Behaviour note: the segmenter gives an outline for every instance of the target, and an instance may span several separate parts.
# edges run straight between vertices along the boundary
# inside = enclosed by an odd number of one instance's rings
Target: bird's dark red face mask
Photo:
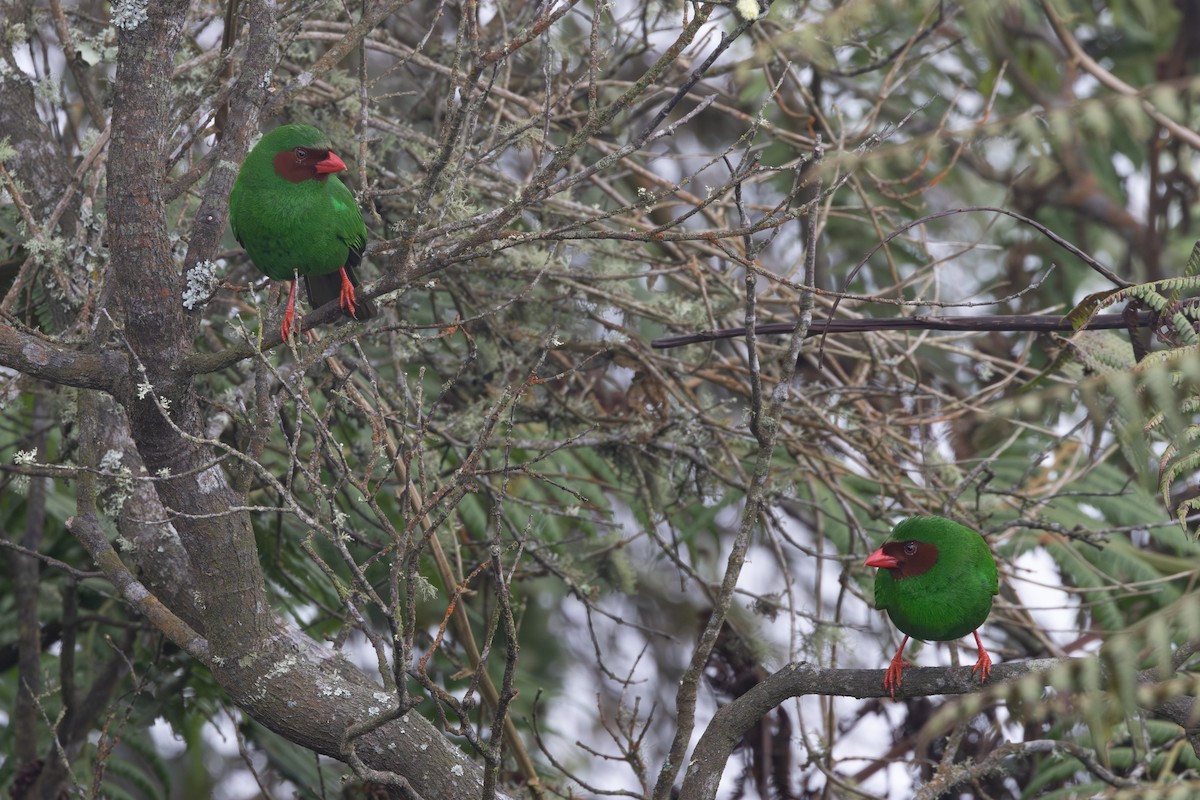
[[[901,542],[887,542],[871,554],[864,563],[865,566],[889,569],[897,579],[919,576],[933,567],[938,557],[937,547],[933,544],[911,540]]]
[[[274,159],[274,167],[276,174],[293,183],[311,179],[321,179],[330,174],[344,171],[348,168],[338,155],[327,149],[298,147],[277,153]]]

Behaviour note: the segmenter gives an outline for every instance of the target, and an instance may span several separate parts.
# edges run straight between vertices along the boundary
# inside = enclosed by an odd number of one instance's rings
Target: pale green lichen
[[[45,101],[49,104],[56,106],[60,104],[62,99],[60,84],[54,79],[50,77],[45,77],[34,82],[34,93],[36,97]]]
[[[758,0],[737,0],[734,7],[738,15],[743,19],[749,21],[754,21],[760,16],[761,11]]]
[[[109,449],[102,457],[99,465],[102,470],[109,471],[114,471],[120,468],[123,458],[123,453],[115,449]]]
[[[186,286],[183,294],[182,303],[186,309],[191,310],[207,302],[219,284],[219,280],[217,276],[217,266],[212,260],[205,260],[196,264],[186,273]]]
[[[148,19],[147,11],[148,5],[148,0],[117,0],[112,4],[111,13],[111,21],[114,26],[126,30],[132,30],[137,28],[140,24]]]
[[[11,48],[25,42],[30,38],[26,27],[23,22],[14,22],[5,26],[4,35],[4,41],[6,45]]]
[[[39,264],[47,264],[60,263],[66,259],[66,241],[59,237],[31,237],[25,240],[24,245],[30,256]]]
[[[98,465],[100,470],[105,473],[108,478],[102,494],[102,511],[111,518],[119,515],[124,505],[133,493],[133,476],[131,470],[126,466],[122,465],[123,453],[115,449],[109,449],[102,457]]]
[[[435,598],[438,593],[437,588],[425,577],[418,574],[414,578],[414,588],[419,599],[423,600]]]

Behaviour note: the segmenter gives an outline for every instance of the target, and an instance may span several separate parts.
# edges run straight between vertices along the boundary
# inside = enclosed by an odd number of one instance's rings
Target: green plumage
[[[292,280],[297,273],[305,277],[310,301],[314,308],[339,297],[343,267],[351,283],[358,284],[351,268],[359,264],[367,241],[367,230],[353,195],[334,173],[346,167],[332,151],[331,141],[319,129],[306,125],[283,125],[266,134],[247,155],[230,194],[230,222],[235,236],[258,269],[274,280]],[[370,316],[368,307],[365,313],[355,313],[359,320]]]
[[[875,604],[878,609],[886,610],[891,620],[903,633],[920,640],[949,641],[971,634],[985,621],[991,610],[993,596],[998,593],[998,577],[995,562],[983,537],[969,528],[942,517],[924,516],[910,518],[898,524],[885,544],[912,542],[930,544],[937,548],[937,561],[921,574],[897,578],[891,569],[878,568],[875,581]]]

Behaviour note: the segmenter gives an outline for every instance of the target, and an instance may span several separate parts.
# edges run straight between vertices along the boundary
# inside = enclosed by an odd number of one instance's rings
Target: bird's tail
[[[340,297],[342,281],[340,271],[335,271],[319,275],[303,275],[310,305],[314,310],[330,302],[337,302]],[[359,295],[355,304],[355,313],[353,318],[359,321],[364,321],[376,316],[376,309],[371,301]],[[361,283],[348,262],[343,268],[352,285],[357,289]],[[344,310],[343,316],[349,316]]]

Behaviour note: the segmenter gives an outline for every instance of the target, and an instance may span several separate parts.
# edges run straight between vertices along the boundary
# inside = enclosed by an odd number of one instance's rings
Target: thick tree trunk
[[[108,310],[116,325],[100,324],[95,347],[74,350],[5,325],[0,325],[0,362],[46,380],[81,388],[82,466],[96,467],[102,453],[116,449],[135,476],[169,476],[152,483],[139,481],[118,522],[123,535],[136,546],[140,580],[122,561],[97,525],[93,475],[80,476],[80,505],[70,526],[125,598],[164,633],[204,662],[235,703],[263,724],[300,745],[345,760],[353,754],[378,782],[390,783],[413,796],[450,799],[479,797],[483,771],[423,717],[409,713],[347,743],[345,731],[394,709],[396,698],[339,654],[280,620],[270,608],[245,497],[233,489],[210,449],[196,436],[204,427],[191,376],[181,366],[191,351],[199,317],[182,308],[183,275],[172,257],[165,201],[167,136],[175,127],[171,102],[172,72],[188,7],[186,0],[168,0],[146,6],[147,18],[120,31],[107,170],[107,210],[112,289]],[[226,224],[228,191],[258,120],[278,58],[271,3],[248,3],[251,24],[246,61],[230,105],[229,121],[189,238],[188,266],[214,258]],[[32,93],[23,89],[0,108],[0,130],[18,149],[8,166],[27,187],[39,218],[47,217],[72,180],[35,110]],[[56,779],[47,771],[40,790],[54,796]],[[115,405],[93,393],[98,389],[112,394]],[[103,683],[110,688],[121,675],[114,673]]]

